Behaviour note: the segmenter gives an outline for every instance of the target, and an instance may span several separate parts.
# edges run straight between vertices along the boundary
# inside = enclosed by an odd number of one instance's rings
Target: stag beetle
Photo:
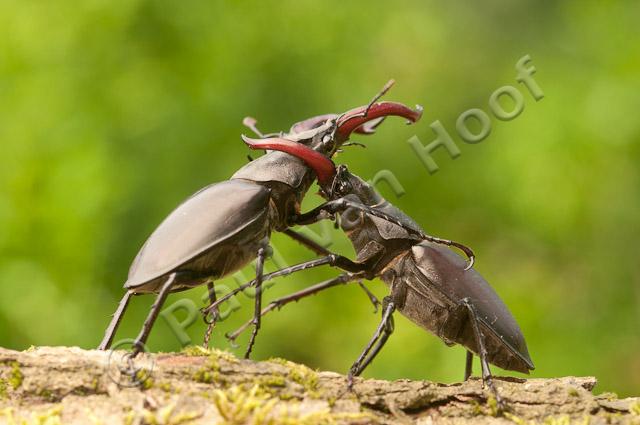
[[[317,175],[322,195],[328,202],[307,213],[295,217],[296,224],[309,224],[325,218],[330,214],[340,214],[340,226],[351,241],[357,253],[356,264],[362,265],[360,271],[347,273],[272,302],[263,310],[264,314],[285,304],[334,286],[363,278],[380,277],[390,288],[391,294],[383,299],[382,319],[374,335],[349,371],[349,386],[353,381],[353,377],[359,375],[379,352],[393,331],[393,314],[396,309],[419,326],[435,334],[448,345],[461,344],[467,348],[465,380],[471,375],[473,352],[480,356],[483,382],[489,386],[499,404],[503,403],[493,383],[489,363],[505,369],[527,373],[534,368],[524,337],[515,319],[493,289],[481,275],[472,268],[473,260],[465,268],[465,260],[437,242],[443,241],[426,236],[420,226],[411,218],[380,196],[373,187],[347,170],[346,166],[336,167],[330,159],[304,146],[295,149],[294,143],[283,139],[274,138],[269,140],[244,140],[254,149],[266,148],[291,153],[304,161]],[[246,328],[246,324],[227,337],[234,339]]]
[[[249,356],[260,326],[261,290],[264,263],[271,231],[283,231],[317,252],[324,252],[320,247],[288,229],[298,215],[300,202],[314,180],[313,171],[301,160],[285,152],[271,152],[245,165],[228,180],[210,185],[196,193],[181,204],[161,223],[143,245],[132,264],[125,285],[126,290],[98,348],[104,350],[109,348],[132,295],[156,293],[157,297],[133,345],[132,358],[141,352],[159,312],[168,294],[208,283],[211,303],[215,301],[212,281],[228,275],[240,269],[257,257],[255,287],[256,291],[255,304],[254,330],[245,355]],[[367,105],[336,116],[308,119],[294,125],[291,133],[286,136],[300,147],[305,146],[330,158],[347,140],[352,132],[370,134],[384,117],[391,115],[403,117],[412,123],[421,117],[421,109],[413,110],[402,104],[391,102],[375,102],[390,88],[391,82]],[[339,257],[329,263],[351,271],[353,264]],[[244,120],[249,126],[255,128],[250,120]]]

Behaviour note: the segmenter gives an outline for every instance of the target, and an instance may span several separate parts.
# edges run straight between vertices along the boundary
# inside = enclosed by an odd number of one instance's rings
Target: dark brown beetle
[[[289,296],[273,301],[263,310],[263,314],[285,304],[334,286],[363,278],[380,277],[392,290],[383,303],[382,320],[374,335],[349,372],[350,382],[372,361],[393,331],[393,312],[397,309],[417,325],[433,333],[449,345],[460,344],[468,348],[465,379],[470,376],[473,352],[480,356],[483,381],[489,386],[501,406],[502,401],[494,386],[488,363],[510,370],[526,373],[534,369],[525,340],[516,321],[506,306],[482,276],[472,268],[474,255],[457,243],[443,243],[461,248],[472,260],[466,268],[464,259],[442,246],[443,240],[427,236],[415,221],[383,198],[369,184],[349,172],[345,166],[335,167],[331,160],[305,147],[295,150],[292,142],[275,138],[268,140],[245,140],[253,149],[264,148],[293,153],[316,171],[323,196],[328,202],[296,218],[297,224],[309,224],[337,213],[340,217],[340,224],[354,246],[361,269],[356,273],[347,273]],[[228,337],[235,339],[247,324]]]
[[[127,291],[121,301],[99,347],[103,350],[110,348],[119,323],[132,295],[154,293],[158,295],[134,344],[132,357],[141,352],[164,301],[170,293],[208,283],[211,302],[216,300],[211,282],[239,270],[257,257],[255,286],[256,290],[254,329],[246,354],[248,358],[260,325],[261,293],[264,260],[268,252],[268,244],[272,230],[283,231],[317,252],[322,248],[300,235],[287,231],[292,219],[298,216],[300,202],[314,180],[314,173],[303,161],[287,153],[271,152],[245,165],[228,180],[213,184],[199,191],[180,205],[162,222],[145,243],[132,264],[125,286]],[[369,134],[384,117],[391,115],[400,116],[414,123],[420,116],[420,110],[415,111],[399,103],[389,102],[374,103],[379,96],[369,104],[340,115],[331,115],[329,119],[310,119],[294,125],[291,133],[285,136],[299,145],[330,158],[354,131]],[[350,270],[350,262],[340,262],[339,266]],[[252,119],[246,119],[245,124],[255,129]],[[379,95],[387,91],[388,85]]]

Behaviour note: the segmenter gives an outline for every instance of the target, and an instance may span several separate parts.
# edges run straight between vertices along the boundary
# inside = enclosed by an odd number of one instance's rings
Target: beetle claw
[[[361,133],[370,134],[381,122],[374,122],[373,126],[366,126],[366,124],[374,120],[392,115],[406,118],[411,123],[415,123],[422,117],[423,107],[418,107],[414,110],[401,103],[385,101],[357,108],[347,112],[342,115],[336,120],[337,124],[337,130],[336,137],[338,142],[343,142],[347,140],[353,132],[357,132],[358,129],[362,129]]]
[[[232,348],[235,349],[239,348],[239,345],[235,342],[235,338],[236,340],[237,336],[230,335],[229,333],[225,333],[225,337],[228,341]]]
[[[465,268],[464,270],[466,271],[472,268],[475,262],[475,255],[472,254],[469,258],[469,260],[468,264]]]

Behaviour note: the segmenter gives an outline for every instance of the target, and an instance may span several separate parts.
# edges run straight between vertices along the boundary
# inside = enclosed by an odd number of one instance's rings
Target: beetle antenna
[[[256,127],[257,121],[255,118],[248,116],[243,119],[242,124],[249,129],[255,134],[261,138],[265,137],[263,133],[259,131],[260,130]]]
[[[367,117],[368,113],[371,108],[380,98],[386,94],[395,83],[395,79],[390,79],[384,86],[372,99],[367,105],[365,109],[362,113],[356,114],[350,117],[341,124],[343,124],[348,121],[355,118]],[[335,120],[338,122],[348,113],[348,111],[339,115]]]
[[[395,79],[390,79],[383,87],[380,92],[377,93],[372,99],[367,106],[362,116],[365,117],[367,116],[370,109],[373,105],[376,102],[383,96],[388,92],[395,83]]]
[[[366,145],[362,143],[352,141],[350,142],[345,143],[341,146],[345,147],[348,146],[356,146],[364,148],[366,148]]]

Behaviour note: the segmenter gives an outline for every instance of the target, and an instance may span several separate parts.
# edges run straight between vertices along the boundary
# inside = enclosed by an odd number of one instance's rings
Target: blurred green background
[[[368,149],[350,148],[335,160],[367,179],[383,168],[394,172],[407,193],[399,199],[385,184],[379,190],[433,234],[465,242],[478,253],[477,269],[490,281],[518,319],[537,367],[532,376],[595,375],[601,381],[597,389],[629,394],[640,391],[640,268],[637,255],[640,238],[640,40],[637,27],[639,2],[437,2],[433,1],[355,2],[282,0],[277,2],[111,1],[3,1],[0,9],[0,346],[21,349],[34,345],[96,346],[120,297],[130,263],[147,236],[179,202],[206,184],[226,179],[245,162],[248,151],[239,138],[243,116],[256,116],[263,131],[287,130],[293,122],[318,114],[343,111],[367,102],[391,76],[398,82],[386,99],[425,105],[423,121],[412,128],[390,118],[374,137],[357,137]],[[265,319],[254,358],[278,356],[345,373],[379,322],[366,298],[355,286],[336,289],[291,306]],[[419,378],[449,382],[462,379],[465,350],[449,347],[398,315],[395,334],[365,376],[383,378]],[[464,144],[455,132],[455,119],[473,106],[487,110],[490,93],[505,84],[517,86],[525,98],[525,111],[511,123],[492,120],[492,134],[479,145]],[[426,144],[435,138],[428,125],[439,118],[463,152],[453,161],[442,148],[434,154],[441,171],[430,176],[405,141],[415,134]],[[515,78],[515,62],[529,53],[545,98],[537,103]],[[335,275],[335,270],[319,269],[280,280],[267,294],[268,299]],[[153,298],[141,297],[133,300],[117,338],[136,336]],[[215,346],[228,347],[221,333],[231,331],[252,313],[251,300],[241,296],[242,307],[216,329]],[[161,318],[149,339],[151,350],[175,351],[181,346]],[[289,265],[313,256],[280,234],[272,242]],[[347,238],[332,229],[332,249],[352,256]],[[204,287],[170,297],[169,304],[186,296],[201,304]],[[197,344],[205,326],[199,319],[189,330]],[[312,187],[303,209],[321,202]],[[382,297],[385,287],[378,280],[370,285]],[[234,287],[231,277],[220,283]]]

